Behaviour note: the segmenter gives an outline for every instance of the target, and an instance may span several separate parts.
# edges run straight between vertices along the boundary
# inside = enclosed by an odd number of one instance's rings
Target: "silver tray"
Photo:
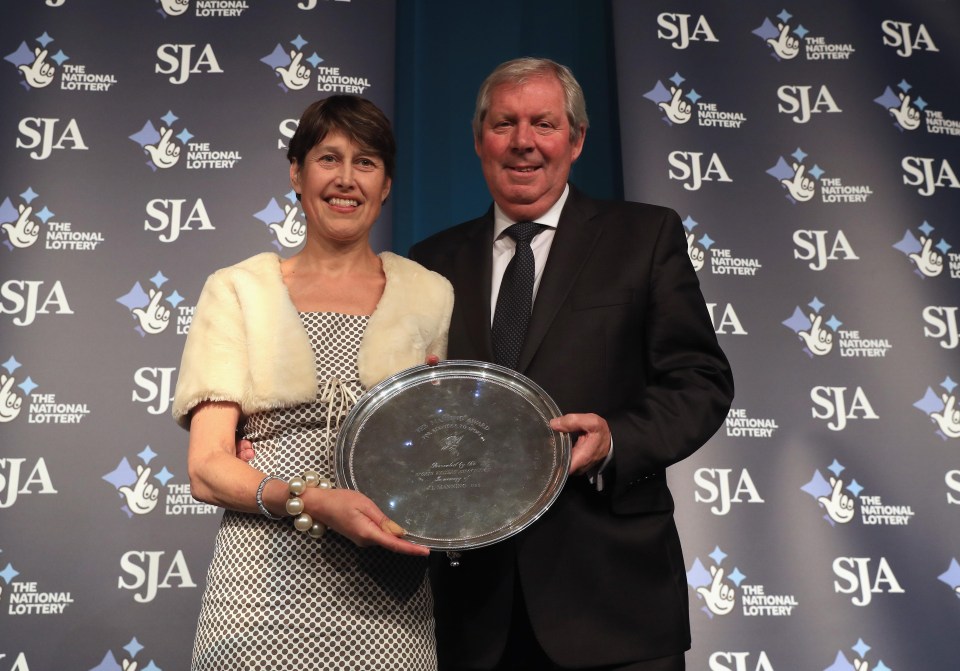
[[[554,502],[566,480],[571,451],[569,434],[553,431],[548,420],[561,414],[553,401],[535,382],[512,370],[490,363],[452,359],[438,364],[413,367],[384,380],[364,394],[340,426],[336,448],[337,486],[360,491],[373,500],[386,515],[406,529],[407,540],[438,550],[460,550],[485,546],[512,536],[533,523]]]

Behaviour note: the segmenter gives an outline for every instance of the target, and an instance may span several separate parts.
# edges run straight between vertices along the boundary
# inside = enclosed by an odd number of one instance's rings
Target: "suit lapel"
[[[518,369],[522,372],[527,368],[546,334],[552,326],[560,308],[567,298],[601,233],[601,229],[591,221],[598,210],[592,201],[581,194],[571,185],[568,199],[564,206],[537,293],[524,345],[520,355]]]

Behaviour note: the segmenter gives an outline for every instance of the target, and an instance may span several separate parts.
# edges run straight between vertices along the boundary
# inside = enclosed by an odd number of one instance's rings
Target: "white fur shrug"
[[[188,429],[192,409],[203,401],[231,401],[239,404],[243,415],[313,401],[318,392],[313,349],[281,277],[279,255],[265,252],[213,274],[207,279],[197,305],[184,348],[172,410],[174,419],[183,427]],[[387,252],[379,254],[387,281],[381,298],[370,318],[359,349],[358,360],[360,383],[367,389],[400,370],[423,363],[429,353],[445,357],[453,299],[452,287],[445,278],[403,257]]]

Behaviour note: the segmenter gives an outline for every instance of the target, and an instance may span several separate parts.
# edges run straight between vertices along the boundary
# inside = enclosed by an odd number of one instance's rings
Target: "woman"
[[[290,177],[307,221],[304,249],[286,260],[267,252],[215,273],[205,283],[185,346],[174,402],[173,417],[190,431],[188,466],[193,497],[225,508],[202,603],[192,664],[194,670],[387,668],[415,670],[436,668],[431,599],[425,575],[427,549],[402,540],[403,531],[361,493],[324,486],[334,477],[333,450],[338,424],[361,393],[389,375],[435,356],[444,357],[453,296],[448,281],[412,262],[389,253],[375,255],[369,244],[370,231],[390,190],[396,148],[388,120],[372,103],[356,96],[334,96],[308,106],[289,145]],[[249,464],[236,457],[236,434],[252,442],[256,455]],[[298,477],[305,475],[313,486],[305,487]]]

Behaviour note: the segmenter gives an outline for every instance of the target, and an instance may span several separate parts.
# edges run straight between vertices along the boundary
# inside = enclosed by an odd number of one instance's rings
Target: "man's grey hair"
[[[564,94],[566,115],[570,126],[570,142],[576,143],[585,129],[589,126],[584,95],[581,87],[568,67],[546,58],[525,57],[508,61],[498,66],[484,81],[478,93],[472,125],[475,139],[479,142],[482,132],[482,124],[489,110],[493,90],[502,85],[519,86],[534,77],[554,76],[559,80]]]

